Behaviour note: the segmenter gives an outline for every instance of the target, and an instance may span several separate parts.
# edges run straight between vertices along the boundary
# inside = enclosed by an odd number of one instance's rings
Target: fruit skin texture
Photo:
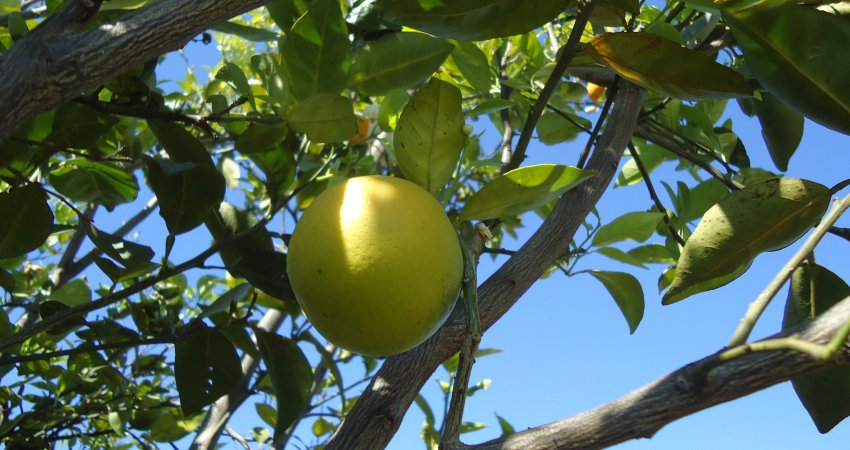
[[[289,243],[287,270],[293,290],[305,314],[319,332],[331,342],[354,352],[378,356],[395,354],[411,349],[429,337],[445,320],[453,307],[462,279],[462,255],[455,231],[440,205],[428,192],[411,182],[398,178],[382,176],[364,176],[349,179],[330,187],[316,198],[298,222]]]

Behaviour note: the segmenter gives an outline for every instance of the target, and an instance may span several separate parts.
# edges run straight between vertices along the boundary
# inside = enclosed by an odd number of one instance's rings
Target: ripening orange
[[[606,91],[606,87],[591,82],[587,82],[587,87],[588,97],[595,103],[599,103],[601,98]]]

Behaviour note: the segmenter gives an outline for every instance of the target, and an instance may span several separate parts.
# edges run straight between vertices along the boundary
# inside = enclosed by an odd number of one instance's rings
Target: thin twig
[[[613,82],[611,85],[607,98],[594,127],[577,162],[577,167],[582,168],[584,167],[590,154],[590,152],[597,140],[615,98],[620,77],[615,77]]]
[[[569,37],[560,57],[553,68],[537,100],[531,107],[521,133],[514,152],[509,162],[502,167],[501,173],[505,173],[511,170],[518,168],[525,158],[525,154],[537,123],[545,107],[573,58],[581,50],[580,41],[591,14],[598,0],[578,0],[578,11]]]
[[[681,246],[685,246],[685,241],[679,234],[667,213],[667,211],[656,192],[649,176],[649,174],[642,162],[637,151],[632,143],[630,142],[627,147],[629,153],[633,159],[643,179],[651,198],[658,209],[663,215],[663,219],[672,236]]]
[[[832,209],[816,228],[810,236],[786,264],[782,268],[776,276],[751,304],[729,343],[727,347],[734,347],[745,343],[749,337],[757,321],[770,302],[790,277],[799,264],[811,253],[829,229],[850,206],[850,193],[842,199],[835,201]]]

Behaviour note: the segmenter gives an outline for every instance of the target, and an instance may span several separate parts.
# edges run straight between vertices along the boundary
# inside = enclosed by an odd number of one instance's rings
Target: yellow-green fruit
[[[355,352],[372,355],[388,355],[406,351],[424,341],[444,322],[454,303],[462,278],[462,254],[453,227],[439,204],[429,193],[413,183],[397,178],[381,176],[364,176],[346,180],[330,187],[316,198],[300,219],[290,240],[287,269],[292,287],[303,310],[318,331],[332,343]]]

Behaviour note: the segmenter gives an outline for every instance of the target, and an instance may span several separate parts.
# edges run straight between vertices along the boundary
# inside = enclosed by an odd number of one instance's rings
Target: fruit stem
[[[458,366],[454,379],[452,395],[445,420],[439,449],[450,449],[458,446],[465,402],[475,354],[480,343],[482,334],[479,313],[477,295],[477,267],[479,256],[484,246],[484,242],[491,236],[488,229],[483,224],[478,223],[469,237],[465,233],[459,233],[459,240],[463,255],[464,263],[464,270],[462,288],[462,295],[466,312],[466,324],[467,328],[460,352]]]

